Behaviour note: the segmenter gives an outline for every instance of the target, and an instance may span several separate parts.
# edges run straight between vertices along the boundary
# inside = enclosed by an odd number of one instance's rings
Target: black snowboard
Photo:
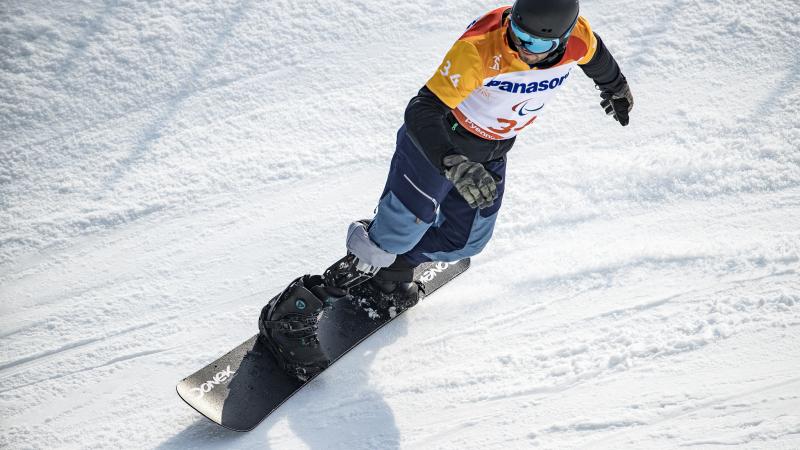
[[[306,384],[284,374],[266,346],[261,343],[255,335],[234,349],[180,382],[177,386],[179,396],[201,414],[218,424],[235,431],[249,431]],[[318,331],[321,343],[332,357],[334,362],[392,319],[385,320],[372,318],[364,311],[358,311],[348,304],[340,304],[326,310]],[[415,269],[415,278],[422,283],[426,297],[466,270],[470,264],[469,258],[453,263],[426,263]]]

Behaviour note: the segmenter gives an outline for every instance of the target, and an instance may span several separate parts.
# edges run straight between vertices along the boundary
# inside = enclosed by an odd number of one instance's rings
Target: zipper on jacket
[[[432,197],[425,192],[421,189],[405,174],[403,176],[413,188],[417,190],[419,193],[432,202],[434,209],[434,214],[438,216],[439,204],[436,199]]]

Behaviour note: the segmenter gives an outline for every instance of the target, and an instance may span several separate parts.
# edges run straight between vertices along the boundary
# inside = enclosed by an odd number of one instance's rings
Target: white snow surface
[[[521,135],[509,158],[508,191],[493,240],[466,274],[355,349],[249,434],[229,432],[201,417],[176,396],[175,383],[255,333],[261,305],[299,274],[320,271],[341,255],[348,222],[370,216],[380,194],[406,103],[434,71],[448,48],[472,18],[502,3],[466,1],[375,2],[370,0],[271,1],[3,0],[0,4],[0,448],[157,448],[161,449],[296,448],[800,448],[800,75],[798,0],[585,0],[581,8],[622,66],[636,98],[630,126],[623,128],[603,114],[593,83],[578,70],[538,122]]]

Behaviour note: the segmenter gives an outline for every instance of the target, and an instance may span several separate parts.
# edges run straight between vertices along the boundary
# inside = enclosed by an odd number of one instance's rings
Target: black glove
[[[604,109],[607,115],[613,115],[614,119],[618,121],[623,127],[629,124],[629,113],[633,106],[633,98],[627,82],[624,82],[622,86],[615,92],[605,91],[600,92],[603,100],[600,104]]]
[[[454,154],[443,157],[443,165],[445,169],[445,177],[452,182],[459,193],[467,202],[470,207],[483,209],[493,205],[498,196],[497,187],[500,178],[486,169],[481,163],[470,161],[466,156],[459,154]]]

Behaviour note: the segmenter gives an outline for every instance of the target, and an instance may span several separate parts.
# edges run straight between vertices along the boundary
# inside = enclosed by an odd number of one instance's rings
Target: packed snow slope
[[[371,0],[270,1],[2,0],[0,8],[0,448],[557,448],[800,448],[800,97],[798,0],[586,0],[581,8],[622,65],[636,99],[630,126],[623,128],[603,114],[592,82],[578,71],[534,126],[522,134],[509,158],[508,191],[493,240],[466,274],[353,351],[249,434],[228,433],[198,415],[175,395],[175,383],[254,333],[259,308],[298,274],[320,271],[341,255],[348,222],[370,216],[380,194],[406,103],[438,66],[446,50],[474,17],[501,3],[466,1],[375,2]]]

